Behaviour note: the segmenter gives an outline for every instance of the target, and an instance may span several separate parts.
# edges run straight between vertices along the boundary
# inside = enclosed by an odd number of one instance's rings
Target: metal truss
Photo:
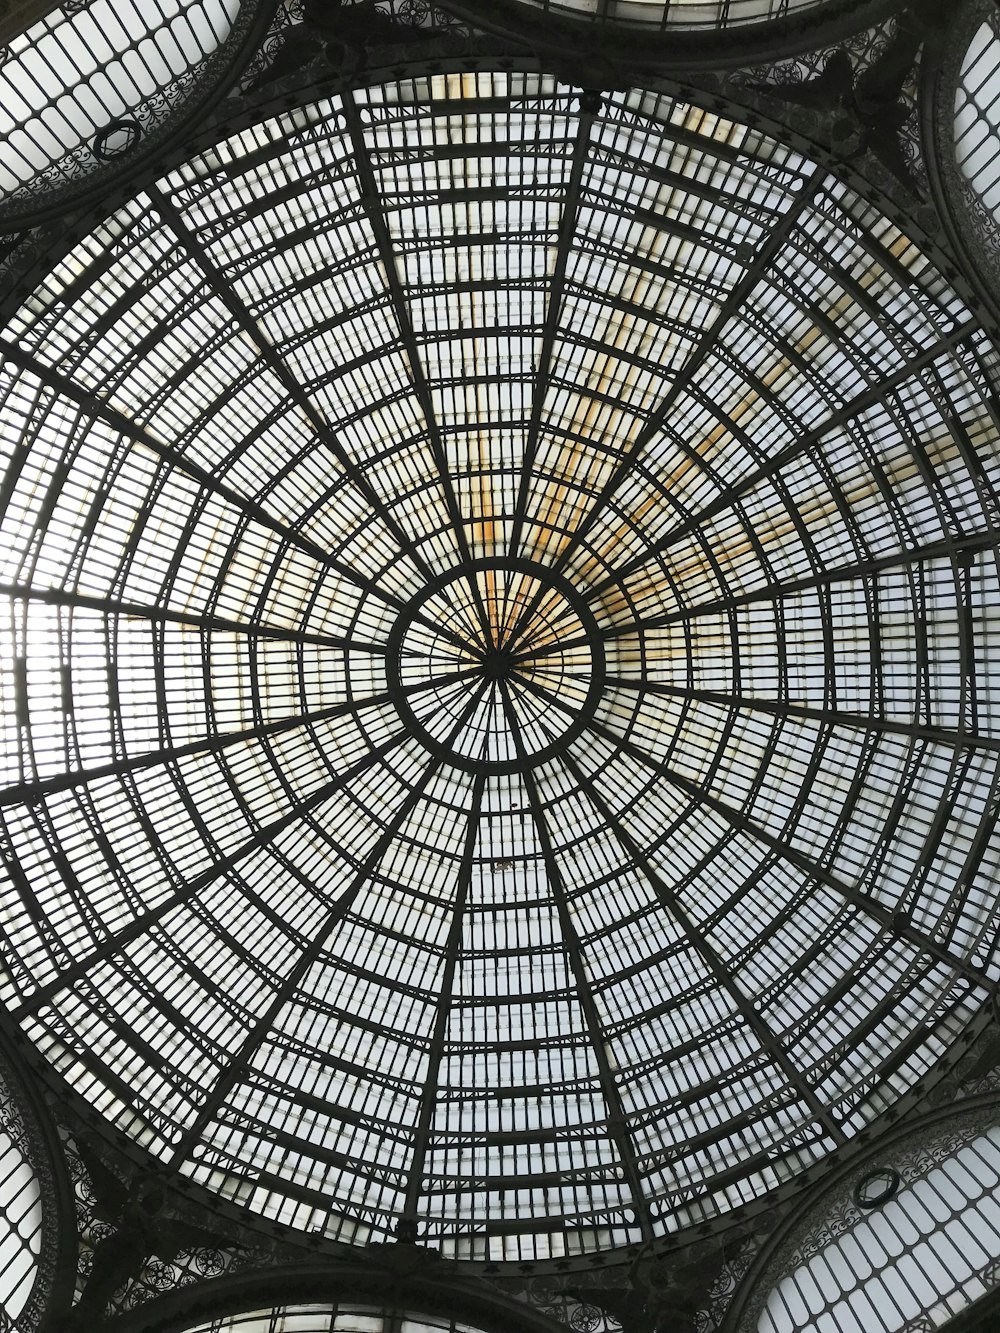
[[[666,90],[594,92],[480,53],[474,61],[320,82],[315,94],[242,103],[189,160],[167,163],[101,222],[18,273],[0,342],[4,748],[2,1004],[39,1059],[175,1189],[324,1246],[413,1243],[503,1274],[636,1256],[733,1223],[851,1148],[943,1071],[997,990],[997,358],[980,313],[926,249],[820,153]]]

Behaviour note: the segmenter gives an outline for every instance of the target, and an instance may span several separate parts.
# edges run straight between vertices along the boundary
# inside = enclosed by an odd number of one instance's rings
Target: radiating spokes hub
[[[526,560],[482,560],[444,575],[415,598],[398,620],[389,643],[389,679],[401,716],[431,751],[460,766],[486,772],[506,772],[550,758],[577,737],[596,709],[604,681],[604,652],[597,624],[581,593],[540,565]],[[467,726],[455,742],[446,741],[458,718],[476,697],[476,706]]]

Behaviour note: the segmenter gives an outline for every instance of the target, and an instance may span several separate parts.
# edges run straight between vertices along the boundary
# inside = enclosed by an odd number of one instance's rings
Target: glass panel
[[[959,168],[987,210],[996,218],[1000,213],[1000,38],[995,15],[991,15],[976,31],[963,59],[955,96],[955,149]]]
[[[898,1333],[919,1318],[923,1327],[938,1328],[996,1284],[996,1256],[1000,1254],[1000,1212],[993,1201],[989,1182],[995,1182],[1000,1168],[1000,1150],[992,1130],[949,1152],[936,1145],[906,1171],[911,1178],[884,1206],[854,1217],[846,1228],[842,1212],[820,1243],[810,1245],[811,1256],[781,1280],[769,1296],[756,1326],[762,1333]]]

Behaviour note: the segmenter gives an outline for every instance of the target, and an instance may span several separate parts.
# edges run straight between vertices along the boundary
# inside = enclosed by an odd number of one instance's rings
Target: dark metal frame
[[[953,1133],[958,1143],[964,1135],[977,1133],[997,1122],[998,1104],[996,1093],[988,1093],[917,1115],[886,1129],[859,1162],[857,1155],[826,1178],[820,1191],[804,1192],[797,1203],[777,1216],[777,1222],[744,1273],[718,1327],[718,1333],[744,1333],[754,1327],[769,1294],[787,1266],[787,1258],[806,1228],[821,1224],[828,1211],[833,1223],[831,1237],[837,1234],[836,1209],[843,1198],[855,1193],[867,1174],[886,1157],[895,1154],[901,1156],[936,1137],[949,1138]],[[1000,1296],[1000,1288],[996,1288],[946,1324],[947,1330],[974,1330],[985,1312],[995,1308]]]
[[[936,544],[933,549],[911,550],[903,556],[890,558],[901,563],[916,562],[922,557],[937,555],[952,558],[958,571],[966,568],[968,557],[980,550],[984,551],[991,550],[994,544],[993,537],[986,533],[969,535],[956,531],[950,539]],[[115,428],[124,431],[134,436],[136,427],[118,415],[114,414],[112,408],[74,390],[70,391],[83,410],[113,421]],[[956,958],[946,950],[942,951],[915,928],[912,923],[904,918],[896,919],[890,915],[883,923],[925,948],[933,948],[953,963]],[[453,56],[447,61],[442,61],[439,53],[435,53],[430,59],[430,63],[440,68],[444,65],[459,69],[489,63],[488,59],[480,49],[469,56]],[[717,109],[732,112],[737,109],[727,95],[718,96],[706,91],[688,88],[684,90],[703,104],[713,105]],[[958,737],[947,737],[938,729],[925,725],[909,728],[904,727],[901,733],[909,735],[915,740],[958,740]],[[803,578],[803,586],[810,584],[826,588],[836,578],[835,572],[818,567]],[[791,1185],[780,1191],[776,1197],[782,1197],[795,1190],[801,1189],[803,1184],[816,1179],[822,1174],[822,1169],[818,1167],[805,1173]],[[870,558],[859,561],[855,571],[859,573],[877,572],[885,567],[886,556],[880,559]],[[411,365],[419,368],[420,362],[419,350],[411,329],[406,334]],[[723,609],[731,617],[745,600],[736,594],[725,598],[719,609]],[[62,232],[61,241],[68,243],[75,229],[86,230],[86,218],[80,217],[75,224],[71,222]],[[760,111],[758,102],[756,109],[752,106],[739,108],[742,114],[767,125],[767,117]],[[578,203],[570,190],[564,210],[564,216],[570,219]],[[44,794],[42,790],[25,790],[17,794],[17,800],[32,800]],[[822,712],[825,719],[833,724],[844,719],[832,708],[824,708]],[[384,253],[392,253],[383,223],[379,230],[379,240]],[[260,107],[249,103],[243,113],[249,124],[260,112]],[[281,533],[282,539],[302,545],[303,540],[300,534],[286,530]],[[783,716],[793,711],[793,706],[786,701],[774,704],[774,711]],[[738,1210],[730,1219],[723,1219],[720,1225],[727,1225],[733,1220],[738,1220],[755,1210],[751,1208]],[[905,207],[898,200],[889,202],[889,211],[905,217]],[[145,762],[156,763],[169,759],[170,755],[166,749],[151,756]],[[287,90],[278,90],[272,105],[280,105],[290,100]],[[120,761],[116,761],[107,767],[109,772],[124,773],[127,765]],[[970,329],[959,329],[953,341],[960,346],[969,335]],[[802,864],[800,868],[813,875],[822,876],[822,868],[812,864],[808,865]],[[192,1192],[203,1198],[209,1197],[178,1180],[177,1185],[179,1189]],[[746,819],[734,816],[734,826],[748,830],[751,826]],[[203,473],[197,480],[221,490],[217,482]],[[560,250],[559,268],[564,272],[566,260],[566,244]],[[121,603],[104,602],[103,609],[111,613],[119,609]],[[214,624],[221,623],[221,618],[206,617],[203,623],[206,630]],[[566,1262],[565,1267],[585,1267],[586,1260],[574,1260]],[[23,358],[23,364],[30,364],[29,359],[7,347],[12,359]],[[768,1045],[780,1056],[780,1048],[776,1049],[773,1037],[763,1034]],[[928,846],[933,846],[934,836],[939,837],[944,824],[939,824],[935,832],[928,840]],[[853,1142],[854,1151],[859,1151],[866,1135],[861,1135]],[[877,401],[879,395],[873,389],[865,398],[866,403]],[[257,631],[262,638],[271,637],[273,633],[266,626]],[[550,847],[546,854],[551,876],[553,873],[553,859]],[[979,980],[982,975],[973,967],[968,967],[968,974]],[[567,243],[573,228],[567,224],[562,231]],[[260,722],[255,729],[255,734],[265,734],[266,724]],[[585,115],[592,115],[596,107],[592,102],[585,107]],[[206,261],[203,266],[210,281],[213,276],[209,265]],[[536,809],[540,808],[538,793],[534,792],[532,799]],[[566,905],[564,896],[560,910],[564,921],[566,917]],[[607,1071],[601,1071],[605,1089],[609,1086]],[[508,52],[501,52],[500,59],[513,63]],[[316,89],[306,89],[293,95],[303,97]],[[207,142],[214,136],[214,130],[203,135],[203,141]],[[243,318],[243,313],[232,306],[232,312],[236,318]],[[393,297],[398,311],[400,299],[399,292],[394,292]],[[537,417],[541,393],[537,397],[533,417]],[[554,300],[549,308],[557,310],[562,301]],[[930,1074],[922,1083],[925,1088],[934,1079]],[[281,1234],[287,1234],[282,1227],[267,1228]],[[438,1031],[435,1038],[436,1044],[440,1045],[442,1034]],[[770,850],[776,855],[781,854],[782,848],[775,847]],[[581,120],[581,143],[585,137],[583,130],[585,120]],[[846,409],[839,414],[841,419],[847,419],[848,413]],[[842,174],[852,176],[851,168],[844,168]],[[87,599],[77,599],[78,605],[88,605]],[[303,641],[304,635],[291,635],[299,641]],[[810,144],[810,151],[816,153],[816,144]],[[157,174],[163,169],[162,164],[157,162]],[[42,1062],[35,1059],[36,1067],[43,1068]],[[143,438],[146,443],[153,444],[144,433]],[[692,800],[697,798],[697,792],[691,791]],[[310,553],[315,555],[320,553],[313,547]],[[176,455],[171,458],[172,462],[180,462]],[[544,1270],[547,1265],[539,1264],[537,1268]],[[931,359],[929,353],[924,360],[929,363]],[[157,443],[156,447],[163,453],[163,447]],[[232,1216],[242,1216],[233,1209]],[[423,388],[420,393],[425,397],[427,390]],[[884,727],[875,727],[874,731],[881,731]],[[127,190],[130,194],[134,187],[130,185]],[[439,443],[437,449],[441,457],[441,447]],[[258,519],[263,516],[262,512],[255,515]],[[558,883],[558,873],[552,881]],[[89,599],[90,604],[94,604],[96,599]],[[220,740],[210,745],[225,743]],[[957,576],[961,582],[962,575],[958,572]],[[579,973],[578,958],[575,966]],[[128,1151],[139,1157],[135,1150]],[[853,406],[856,410],[860,404],[856,403]],[[935,247],[928,246],[932,253]],[[548,336],[551,345],[551,331]],[[725,968],[720,970],[725,976]],[[774,1201],[770,1197],[768,1205]],[[994,745],[985,747],[995,749]],[[864,905],[870,907],[870,901]],[[572,939],[572,932],[568,938]]]
[[[28,1162],[35,1174],[40,1189],[42,1213],[42,1237],[33,1290],[17,1326],[40,1333],[59,1333],[72,1299],[76,1261],[76,1221],[73,1195],[60,1140],[51,1111],[30,1071],[26,1069],[19,1048],[24,1045],[23,1037],[10,1038],[5,1030],[0,1036],[0,1074],[13,1104],[3,1107],[5,1122],[19,1128]]]
[[[956,163],[954,136],[955,97],[959,86],[962,63],[970,42],[983,20],[996,17],[996,5],[990,0],[961,0],[941,46],[928,47],[921,64],[921,117],[925,163],[934,203],[946,230],[949,242],[979,296],[995,318],[1000,318],[1000,252],[993,238],[996,228]]]
[[[402,716],[432,754],[468,767],[476,775],[518,772],[524,764],[538,765],[562,753],[592,724],[605,684],[605,665],[601,630],[590,608],[571,583],[536,562],[524,559],[470,559],[468,564],[433,578],[397,622],[385,643],[390,689]],[[406,635],[427,599],[459,581],[475,586],[476,575],[487,572],[501,579],[512,574],[536,579],[544,592],[556,592],[578,620],[590,651],[591,675],[587,696],[578,712],[576,707],[556,739],[543,749],[526,754],[515,710],[508,709],[512,733],[520,746],[519,758],[507,761],[468,760],[443,747],[416,714],[410,700],[414,688],[405,687],[402,680],[402,659]],[[507,645],[497,644],[496,649],[506,648],[511,658],[498,663],[500,679],[516,682],[520,670],[542,655],[527,648],[518,652],[518,626],[513,627]],[[483,644],[488,645],[491,637],[488,616],[480,611],[480,638],[467,645],[470,655],[475,654],[488,679],[492,675],[489,652],[481,655]],[[559,699],[543,689],[541,695],[550,708],[559,709]],[[538,690],[529,683],[524,688]]]
[[[165,116],[156,120],[148,134],[139,133],[125,150],[109,154],[99,145],[114,128],[126,125],[140,131],[141,127],[131,115],[100,130],[94,142],[94,153],[99,162],[91,172],[20,198],[0,202],[0,235],[60,222],[72,211],[100,203],[116,186],[129,184],[148,162],[156,166],[184,143],[221,102],[259,47],[273,19],[278,0],[243,0],[236,22],[224,43],[194,70],[188,85]]]
[[[861,29],[869,27],[903,7],[904,0],[815,0],[811,5],[778,19],[686,28],[665,19],[660,23],[621,23],[607,16],[608,0],[601,0],[591,17],[551,9],[549,0],[439,0],[439,7],[459,16],[472,26],[527,43],[561,70],[617,71],[623,75],[659,73],[674,75],[702,70],[713,71],[777,59],[836,42]]]
[[[486,1333],[564,1333],[561,1325],[488,1284],[479,1282],[424,1259],[419,1252],[402,1245],[375,1247],[378,1252],[298,1265],[277,1265],[262,1272],[242,1273],[178,1289],[115,1320],[115,1333],[184,1333],[196,1322],[287,1304],[334,1302],[368,1304],[379,1309],[396,1306],[401,1312],[465,1321]]]

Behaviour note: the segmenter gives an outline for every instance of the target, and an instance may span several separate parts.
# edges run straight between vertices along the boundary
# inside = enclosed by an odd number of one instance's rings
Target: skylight
[[[545,76],[499,73],[415,78],[335,96],[239,131],[141,191],[64,255],[48,258],[3,335],[2,682],[8,768],[0,797],[11,866],[0,904],[8,963],[0,997],[41,1052],[108,1120],[170,1167],[264,1217],[359,1244],[407,1230],[451,1257],[519,1260],[586,1253],[666,1235],[748,1204],[847,1143],[945,1058],[996,984],[997,649],[995,354],[973,315],[912,237],[823,169],[761,133],[655,93],[582,94]]]

